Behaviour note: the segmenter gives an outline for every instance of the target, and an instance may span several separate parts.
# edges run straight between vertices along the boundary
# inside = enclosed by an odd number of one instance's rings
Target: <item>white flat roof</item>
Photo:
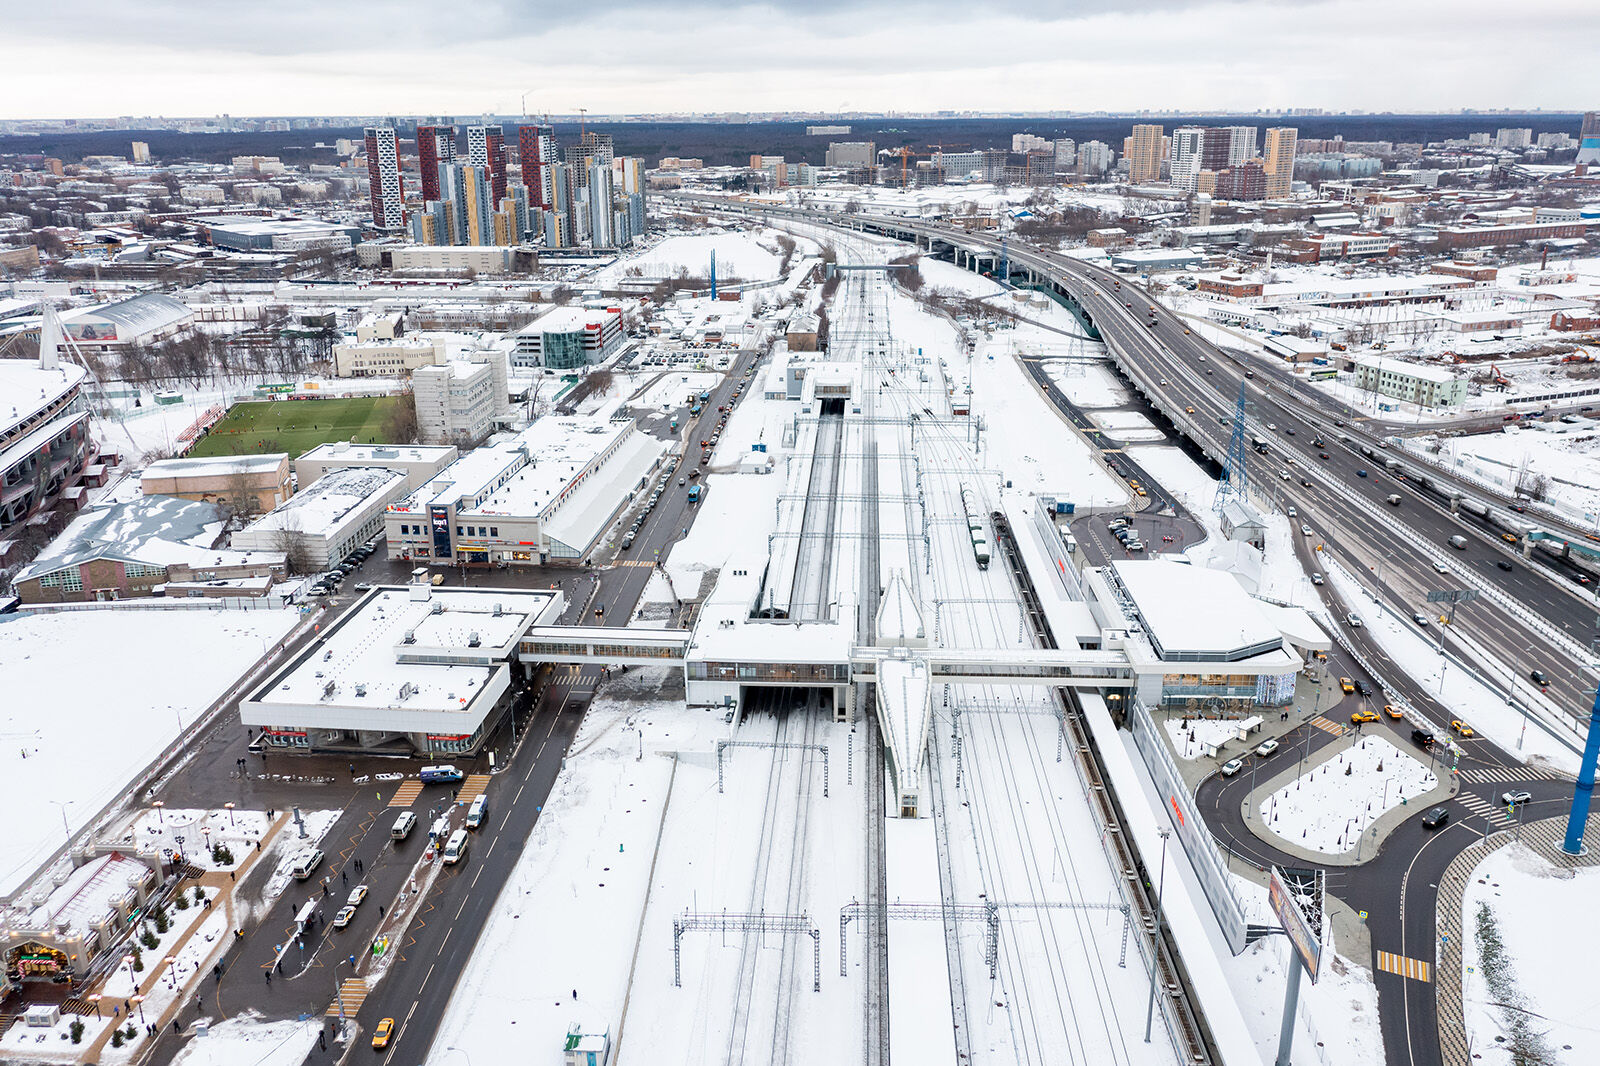
[[[477,507],[462,513],[478,515],[532,515],[541,513],[586,466],[632,428],[632,421],[612,422],[583,417],[560,417],[546,416],[518,435],[516,442],[526,447],[531,461]]]
[[[1135,604],[1164,661],[1186,652],[1218,656],[1283,640],[1281,631],[1229,572],[1159,560],[1115,562],[1112,568]]]
[[[1359,365],[1369,366],[1378,371],[1411,376],[1419,379],[1441,383],[1446,383],[1456,380],[1458,375],[1454,372],[1446,368],[1408,362],[1381,356],[1364,356],[1354,360]]]
[[[277,470],[288,457],[288,453],[268,453],[270,454],[165,459],[153,463],[141,472],[141,477],[189,477],[222,476],[238,473],[263,473]]]
[[[495,589],[432,589],[428,600],[413,600],[407,587],[391,587],[375,591],[254,696],[252,702],[267,708],[283,706],[287,725],[317,724],[299,720],[297,708],[326,708],[336,710],[477,713],[472,705],[493,672],[503,666],[397,662],[397,653],[409,631],[414,633],[418,646],[467,649],[471,633],[478,633],[485,648],[503,645],[547,607],[556,592]],[[357,685],[365,686],[365,696],[356,695]],[[497,604],[503,612],[498,618],[493,612]],[[435,603],[441,606],[440,614],[432,614]]]
[[[278,530],[287,530],[306,535],[319,535],[334,529],[352,512],[360,509],[372,499],[396,494],[405,482],[405,474],[380,467],[349,467],[332,470],[250,525],[246,532],[257,533]]]
[[[396,462],[433,462],[456,452],[455,446],[353,444],[348,442],[329,442],[320,445],[300,456],[297,462],[314,461],[322,462],[338,461],[359,465],[367,463],[378,466]]]

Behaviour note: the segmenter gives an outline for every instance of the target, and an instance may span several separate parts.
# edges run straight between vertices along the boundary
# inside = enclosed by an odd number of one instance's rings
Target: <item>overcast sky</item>
[[[782,0],[761,4],[699,0],[503,0],[442,4],[434,0],[139,0],[5,1],[6,59],[0,70],[0,118],[138,115],[515,114],[526,90],[529,113],[822,110],[1083,110],[1180,109],[1195,113],[1282,107],[1415,111],[1516,107],[1562,110],[1600,107],[1594,48],[1600,39],[1600,4],[1591,0],[1120,0],[1058,0],[1005,6],[965,0]]]

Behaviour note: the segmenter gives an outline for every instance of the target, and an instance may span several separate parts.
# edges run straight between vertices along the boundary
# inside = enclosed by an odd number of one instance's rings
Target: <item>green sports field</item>
[[[187,455],[195,457],[286,452],[294,459],[325,442],[355,440],[361,443],[388,443],[386,425],[399,398],[382,396],[326,399],[247,402],[237,403]]]

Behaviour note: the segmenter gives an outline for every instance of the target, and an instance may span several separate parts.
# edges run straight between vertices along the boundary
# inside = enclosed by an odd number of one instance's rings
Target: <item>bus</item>
[[[689,488],[687,496],[689,504],[695,504],[699,502],[701,494],[701,486],[697,484]]]

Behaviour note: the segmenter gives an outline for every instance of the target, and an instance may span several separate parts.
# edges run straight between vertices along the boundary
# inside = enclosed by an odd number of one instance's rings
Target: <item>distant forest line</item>
[[[1324,139],[1342,135],[1348,141],[1428,142],[1452,139],[1504,127],[1531,128],[1535,134],[1562,131],[1578,136],[1581,114],[1541,114],[1450,115],[1186,116],[1180,119],[1082,118],[1043,120],[1005,119],[900,119],[842,122],[853,127],[850,135],[807,136],[805,128],[825,121],[732,123],[588,123],[588,128],[612,134],[617,155],[643,156],[651,167],[663,156],[702,158],[707,165],[744,165],[753,154],[781,155],[789,160],[821,164],[829,140],[872,140],[881,148],[944,146],[953,151],[1010,146],[1012,133],[1102,141],[1119,151],[1134,122],[1160,122],[1169,132],[1176,125],[1217,125],[1294,126],[1301,138]],[[335,161],[332,149],[315,149],[312,144],[362,136],[361,127],[287,131],[199,134],[162,130],[129,130],[0,137],[0,155],[38,153],[76,163],[87,155],[131,155],[130,141],[147,141],[154,159],[224,162],[236,155],[267,155],[298,164]],[[558,141],[563,145],[577,142],[578,124],[556,123]],[[400,126],[403,137],[414,135],[414,125]],[[463,128],[477,120],[457,118],[455,124]]]

